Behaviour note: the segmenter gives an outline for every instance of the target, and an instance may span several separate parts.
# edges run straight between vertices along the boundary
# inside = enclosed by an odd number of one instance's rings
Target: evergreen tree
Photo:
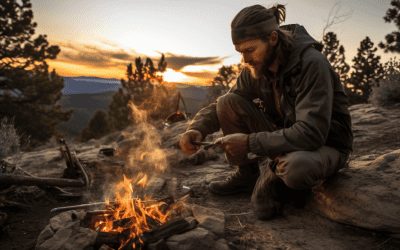
[[[339,75],[344,88],[347,93],[348,90],[347,77],[350,67],[345,61],[345,50],[337,38],[337,35],[333,32],[329,32],[324,35],[322,43],[324,45],[322,53],[327,59],[330,63],[334,69]]]
[[[398,31],[394,31],[386,35],[385,37],[386,43],[380,42],[378,46],[383,49],[385,53],[390,52],[394,53],[392,52],[400,53],[400,0],[392,0],[390,4],[394,7],[388,9],[385,16],[382,18],[384,19],[386,23],[390,23],[393,21],[397,27]]]
[[[93,138],[98,139],[112,132],[112,130],[111,125],[107,117],[107,113],[102,110],[98,110],[89,122],[88,127],[84,128],[81,133],[78,140],[84,142],[89,140]]]
[[[352,65],[353,71],[349,80],[349,84],[354,85],[348,90],[347,94],[349,97],[349,104],[367,103],[369,95],[371,91],[371,85],[373,80],[378,80],[382,78],[384,74],[383,66],[380,62],[380,56],[376,56],[375,53],[377,50],[373,43],[368,36],[363,40],[361,41],[360,46],[357,50],[358,50],[357,56],[354,57],[352,61],[354,62],[353,67]]]
[[[150,98],[156,85],[161,83],[163,81],[163,77],[157,73],[165,72],[167,64],[164,55],[163,53],[158,63],[158,68],[154,67],[153,61],[149,58],[147,58],[144,64],[140,57],[135,59],[135,72],[131,63],[128,65],[126,74],[128,80],[121,79],[121,86],[113,97],[113,99],[109,106],[109,110],[108,113],[112,120],[113,127],[117,130],[122,130],[130,124],[129,117],[131,112],[128,106],[128,102],[132,101],[136,106],[140,106],[146,100]]]
[[[62,111],[61,106],[57,102],[61,99],[64,82],[62,78],[56,74],[54,69],[49,75],[48,66],[45,59],[55,59],[60,51],[59,46],[50,46],[45,35],[40,35],[34,39],[32,37],[35,33],[36,23],[32,23],[33,15],[31,4],[29,0],[16,1],[14,0],[5,0],[0,2],[0,120],[5,117],[9,118],[14,117],[15,127],[22,132],[22,140],[26,140],[30,135],[30,144],[31,148],[45,143],[53,136],[58,134],[58,123],[69,121],[74,110]]]
[[[229,66],[223,66],[220,68],[219,68],[217,76],[212,80],[213,87],[214,86],[219,86],[223,87],[223,89],[229,90],[231,86],[230,85],[234,79],[235,80],[237,78],[238,70],[236,65],[231,65]]]

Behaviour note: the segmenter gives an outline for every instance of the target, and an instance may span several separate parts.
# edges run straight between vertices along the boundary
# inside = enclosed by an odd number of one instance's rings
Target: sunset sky
[[[238,0],[189,1],[149,0],[145,1],[127,0],[31,0],[34,14],[34,21],[38,23],[36,34],[46,34],[50,44],[60,46],[61,51],[56,60],[49,61],[50,69],[55,68],[57,73],[65,77],[80,76],[95,76],[105,78],[125,78],[126,66],[139,56],[151,58],[157,62],[163,52],[166,56],[168,69],[164,76],[165,81],[206,84],[215,76],[218,69],[223,65],[236,64],[240,62],[240,54],[236,52],[231,40],[230,24],[235,15],[243,8],[255,4],[260,4],[268,8],[276,3],[286,4],[287,20],[281,25],[297,23],[304,26],[311,36],[321,41],[323,29],[326,24],[328,15],[335,3],[331,0],[288,0],[281,2]],[[346,60],[351,65],[360,43],[368,35],[376,46],[389,33],[396,30],[394,23],[385,23],[383,17],[390,6],[390,0],[348,0],[342,2],[338,15],[351,12],[350,18],[344,23],[332,27],[329,31],[334,31],[346,51]],[[386,54],[379,48],[377,55],[382,55],[381,63],[386,61],[395,54]]]

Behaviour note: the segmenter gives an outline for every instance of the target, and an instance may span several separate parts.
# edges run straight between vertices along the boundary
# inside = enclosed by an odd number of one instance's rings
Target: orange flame
[[[138,182],[137,181],[137,185],[143,185],[143,189],[144,188],[147,180],[147,174],[145,174],[143,178]]]
[[[145,155],[149,154],[149,152],[143,152],[140,157],[140,161],[143,161]]]
[[[140,198],[132,199],[133,190],[131,183],[132,179],[128,179],[124,174],[124,180],[117,185],[116,200],[111,203],[107,197],[106,201],[109,209],[113,211],[113,214],[104,216],[103,220],[95,224],[96,229],[99,227],[100,232],[121,232],[127,229],[130,229],[130,238],[134,238],[145,231],[150,230],[146,217],[151,217],[163,224],[166,220],[168,213],[164,214],[159,211],[158,204],[156,204],[149,206],[145,206],[146,200],[142,201]],[[119,220],[121,219],[132,219],[125,225],[114,228],[114,220]],[[147,178],[146,173],[144,176],[137,184],[145,185]],[[121,247],[127,243],[130,240],[128,239],[121,243]],[[133,247],[136,247],[133,242]]]

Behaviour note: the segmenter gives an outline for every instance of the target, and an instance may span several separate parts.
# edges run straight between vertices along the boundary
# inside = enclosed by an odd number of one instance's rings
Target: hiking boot
[[[277,214],[281,212],[283,205],[286,202],[285,195],[282,193],[289,188],[286,185],[283,180],[276,176],[274,170],[276,167],[277,162],[271,161],[263,170],[254,188],[251,199],[251,203],[253,208],[254,213],[258,219],[263,220],[269,220]]]
[[[263,170],[254,188],[251,200],[252,207],[255,214],[260,220],[268,220],[272,218],[276,215],[282,212],[283,205],[291,203],[297,208],[303,208],[307,197],[311,193],[311,189],[303,190],[295,190],[287,186],[282,179],[279,178],[275,173],[277,162],[271,161]]]
[[[208,187],[210,191],[216,194],[221,195],[231,195],[236,194],[242,192],[246,192],[251,193],[255,185],[260,174],[259,170],[258,163],[249,164],[240,166],[239,165],[238,169],[225,180],[223,181],[219,181],[211,182]]]

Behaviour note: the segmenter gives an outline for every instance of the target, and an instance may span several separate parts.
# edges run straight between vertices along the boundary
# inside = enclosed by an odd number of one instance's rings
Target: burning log
[[[164,239],[176,234],[180,234],[189,231],[195,227],[196,223],[183,218],[177,218],[163,224],[155,229],[144,232],[143,234],[129,240],[120,250],[125,250],[142,249],[149,244],[159,241],[160,239]]]
[[[130,231],[129,229],[121,232],[98,232],[97,235],[95,242],[95,246],[100,246],[104,244],[109,245],[113,245],[118,246],[122,243],[121,242],[127,241],[129,239]]]
[[[48,186],[69,187],[80,187],[85,185],[85,183],[81,180],[66,179],[58,178],[41,178],[26,176],[19,175],[5,174],[0,174],[0,183],[8,184],[32,186],[34,185],[39,186]]]

